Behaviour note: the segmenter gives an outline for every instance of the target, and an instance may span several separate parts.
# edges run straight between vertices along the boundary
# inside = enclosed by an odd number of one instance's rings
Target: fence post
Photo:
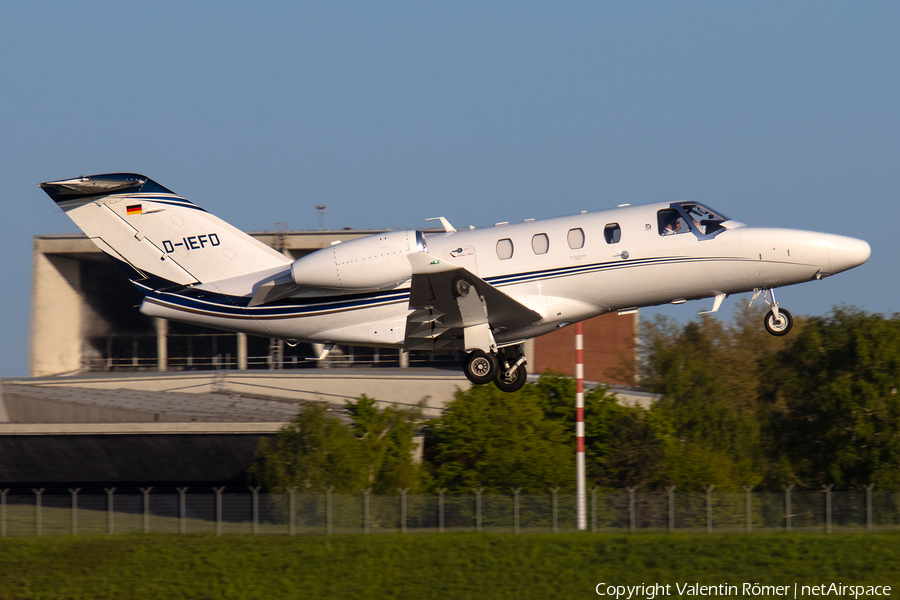
[[[711,486],[704,486],[706,493],[707,517],[707,533],[712,533],[713,526],[712,521],[712,508],[711,493],[715,486],[713,485]]]
[[[867,526],[867,532],[872,532],[873,528],[872,500],[872,491],[874,484],[870,484],[866,486],[866,512],[867,518],[866,522]]]
[[[38,536],[42,535],[42,507],[41,498],[43,491],[44,493],[45,488],[36,489],[32,488],[32,490],[36,497],[35,504],[36,529],[36,533]]]
[[[554,488],[548,488],[552,495],[552,519],[553,533],[558,533],[558,503],[557,494],[560,488],[559,486]]]
[[[519,495],[521,488],[510,488],[514,495],[514,533],[518,535],[520,532],[519,501]]]
[[[327,535],[331,535],[333,530],[332,523],[332,493],[335,486],[325,486],[326,496],[326,531]]]
[[[4,489],[0,489],[0,537],[6,537],[7,533],[6,506],[6,498],[9,488]]]
[[[410,488],[400,489],[402,488],[397,488],[401,495],[401,533],[407,533],[407,510],[406,495]]]
[[[665,486],[668,494],[669,528],[669,532],[674,532],[675,526],[674,492],[677,486]]]
[[[72,535],[78,535],[78,511],[77,496],[81,488],[67,488],[72,497],[71,500],[71,529]]]
[[[832,522],[831,491],[834,484],[824,485],[823,483],[822,487],[825,494],[825,501],[826,533],[832,533]]]
[[[149,494],[153,488],[152,486],[147,488],[139,488],[143,495],[143,519],[144,533],[150,533],[150,513]]]
[[[752,522],[751,495],[752,489],[756,486],[752,485],[747,486],[743,486],[746,496],[745,502],[746,510],[746,529],[747,533],[752,533]]]
[[[370,531],[370,494],[373,488],[361,489],[364,496],[364,533],[369,535]]]
[[[295,493],[296,487],[288,488],[289,496],[289,536],[295,536]]]
[[[637,486],[629,487],[625,486],[629,494],[629,527],[631,532],[636,531],[635,504],[635,491]]]
[[[785,525],[786,531],[791,532],[791,500],[790,493],[795,484],[790,484],[782,487],[785,492]]]
[[[214,487],[212,488],[216,494],[216,530],[217,536],[221,536],[223,533],[223,526],[222,493],[224,492],[225,486],[220,487]]]
[[[443,488],[439,490],[439,532],[443,533],[445,529],[444,516],[444,494],[447,488]]]
[[[177,487],[176,489],[180,496],[179,505],[180,533],[186,533],[186,493],[189,487]]]
[[[253,527],[253,534],[255,535],[259,533],[259,518],[258,495],[259,490],[261,489],[260,486],[254,487],[248,487],[252,494],[252,505]]]
[[[592,533],[597,533],[597,514],[596,497],[597,487],[592,487],[591,490],[592,521]]]
[[[473,490],[476,495],[476,531],[482,531],[482,524],[481,501],[481,495],[484,489],[483,487],[481,488],[473,488]]]
[[[103,488],[107,494],[108,498],[107,508],[108,518],[108,534],[110,535],[114,534],[114,504],[113,495],[117,488],[113,487],[111,488]]]

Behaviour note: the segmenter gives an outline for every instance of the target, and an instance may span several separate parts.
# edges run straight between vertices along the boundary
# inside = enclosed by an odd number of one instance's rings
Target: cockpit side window
[[[680,234],[689,232],[690,230],[683,217],[674,209],[663,209],[658,212],[658,231],[661,236],[666,236]]]
[[[721,223],[729,219],[717,213],[703,205],[694,203],[682,203],[681,206],[691,220],[693,225],[698,232],[703,235],[709,235],[714,233],[722,228]]]

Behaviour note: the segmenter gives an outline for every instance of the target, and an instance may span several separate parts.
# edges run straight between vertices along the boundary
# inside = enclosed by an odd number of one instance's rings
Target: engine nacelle
[[[427,252],[423,231],[418,230],[404,230],[371,235],[324,248],[296,260],[290,268],[294,283],[299,285],[346,290],[373,290],[386,289],[402,283],[411,277],[411,267],[407,254],[418,251]]]

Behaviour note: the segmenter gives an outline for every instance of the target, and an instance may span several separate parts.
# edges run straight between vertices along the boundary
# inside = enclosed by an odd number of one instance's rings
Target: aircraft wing
[[[465,349],[465,329],[486,325],[493,332],[503,330],[512,331],[526,328],[541,320],[542,316],[462,267],[423,252],[416,252],[408,255],[412,268],[409,308],[414,310],[407,319],[406,337],[405,342],[406,349],[434,349],[449,348]]]

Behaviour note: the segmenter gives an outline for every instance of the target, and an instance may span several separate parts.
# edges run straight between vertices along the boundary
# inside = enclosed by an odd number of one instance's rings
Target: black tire
[[[779,307],[779,319],[776,319],[774,314],[771,310],[765,315],[764,324],[766,329],[772,336],[783,336],[791,331],[793,324],[793,319],[791,313],[785,309]]]
[[[470,353],[464,365],[464,373],[471,383],[479,385],[488,383],[494,379],[499,370],[497,359],[495,355],[486,353],[480,350],[475,350]]]
[[[526,382],[528,373],[525,365],[520,365],[511,373],[509,377],[504,376],[502,369],[498,369],[498,372],[494,379],[494,382],[497,388],[504,392],[515,392],[522,388]]]

